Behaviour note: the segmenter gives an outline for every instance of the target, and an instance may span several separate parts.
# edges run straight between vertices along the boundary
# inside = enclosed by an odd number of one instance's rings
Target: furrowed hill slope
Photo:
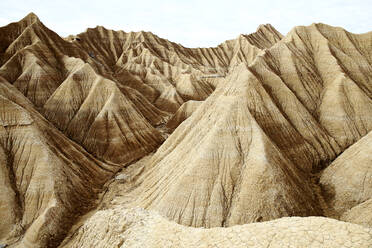
[[[64,40],[44,26],[34,14],[30,14],[18,23],[14,23],[0,29],[0,33],[6,36],[11,33],[11,39],[3,41],[1,58],[3,63],[0,69],[0,75],[12,84],[28,98],[43,115],[70,138],[82,145],[85,149],[98,158],[107,162],[125,165],[145,155],[153,150],[163,142],[162,135],[153,127],[165,122],[167,114],[156,108],[137,91],[126,86],[119,87],[110,76],[105,66],[91,58],[88,53],[80,49],[73,44]],[[132,80],[129,76],[128,80]]]
[[[372,198],[372,179],[371,175],[372,171],[372,159],[371,155],[372,147],[372,132],[371,132],[343,152],[336,160],[332,162],[330,166],[324,170],[321,176],[320,181],[324,192],[325,198],[330,208],[334,210],[337,214],[343,220],[368,226],[372,226],[371,204]]]
[[[114,82],[96,74],[89,64],[78,61],[74,66],[71,73],[47,101],[44,106],[44,115],[57,127],[74,140],[83,145],[86,149],[97,157],[109,162],[110,161],[118,164],[130,162],[143,156],[155,149],[163,141],[159,132],[151,125],[149,121],[157,124],[162,121],[162,112],[156,112],[156,108],[148,108],[148,121],[141,113],[141,112],[125,93],[121,92]]]
[[[29,99],[34,103],[35,107],[68,136],[99,158],[109,162],[127,164],[155,148],[162,143],[162,138],[151,126],[164,124],[169,115],[158,108],[174,113],[187,99],[204,100],[210,95],[233,61],[252,61],[262,46],[269,47],[282,37],[272,26],[263,26],[258,29],[256,34],[241,36],[236,40],[229,41],[217,48],[203,49],[188,49],[146,32],[131,33],[117,32],[99,27],[78,35],[77,38],[61,39],[57,34],[45,27],[33,12],[19,22],[1,28],[0,32],[4,38],[1,42],[1,60],[0,75],[15,86]],[[102,133],[107,141],[99,145],[84,139],[88,131],[76,135],[76,121],[71,120],[71,115],[79,112],[76,103],[84,101],[79,96],[62,94],[66,99],[57,99],[70,80],[77,80],[79,86],[89,80],[95,80],[93,76],[83,76],[92,72],[99,77],[112,81],[116,86],[111,87],[112,92],[107,94],[123,95],[119,98],[128,98],[128,104],[112,102],[116,111],[130,113],[134,115],[125,117],[119,113],[114,114],[125,120],[118,120],[128,126],[138,123],[144,138],[139,139],[137,134],[125,135],[138,137],[132,140],[111,142],[110,134],[101,125],[89,125],[90,133]],[[84,103],[82,112],[93,120],[103,103]],[[110,147],[117,147],[118,153],[123,149],[132,150],[137,154],[113,158]],[[61,106],[75,109],[60,112],[60,103],[65,101],[69,103]],[[256,43],[261,40],[263,45],[258,48]],[[79,91],[70,85],[70,90]],[[108,126],[116,124],[109,121]],[[128,142],[135,145],[128,146]],[[84,67],[78,72],[79,67]],[[74,103],[73,108],[69,104]],[[78,114],[76,118],[80,121]]]
[[[150,32],[136,32],[126,33],[122,31],[108,30],[100,26],[93,29],[89,29],[84,33],[78,34],[73,43],[87,51],[98,60],[112,69],[113,76],[120,82],[123,77],[127,77],[128,72],[142,83],[135,82],[127,85],[138,90],[151,102],[161,109],[166,111],[175,112],[185,100],[205,100],[228,71],[239,63],[250,63],[262,49],[270,47],[282,38],[281,34],[269,25],[265,26],[261,25],[255,34],[248,35],[241,35],[237,39],[228,41],[215,48],[201,48],[191,49],[158,37]]]
[[[322,214],[309,181],[312,172],[318,172],[324,168],[344,150],[365,135],[371,130],[372,106],[370,95],[372,72],[370,52],[372,34],[354,35],[342,29],[320,24],[314,24],[308,27],[297,27],[275,45],[258,55],[250,65],[243,64],[235,69],[213,93],[187,120],[183,122],[157,151],[138,179],[139,187],[134,190],[136,198],[131,206],[136,205],[155,210],[167,217],[181,224],[195,226],[226,226],[295,215],[307,215]]]
[[[327,216],[371,227],[370,159],[368,155],[372,125],[372,33],[352,34],[341,28],[320,24],[295,27],[284,37],[269,24],[259,26],[256,32],[238,37],[211,48],[187,48],[147,32],[129,32],[109,30],[99,26],[77,35],[62,38],[42,24],[35,14],[31,13],[22,20],[0,28],[0,186],[0,243],[18,247],[57,247],[69,232],[63,247],[106,247],[110,245],[155,247],[160,244],[171,247],[186,246],[190,244],[215,245],[208,235],[220,238],[223,245],[245,246],[252,240],[244,241],[233,230],[250,235],[271,233],[256,242],[280,247],[281,237],[297,238],[293,245],[302,245],[299,235],[306,232],[304,244],[333,247],[341,245],[359,247],[372,245],[369,229],[319,217],[272,220],[290,216]],[[129,209],[138,207],[157,212],[168,220],[146,212]],[[332,239],[314,241],[313,232]],[[212,228],[204,231],[180,226],[170,221],[186,226]],[[99,192],[103,192],[93,211],[89,212]],[[142,233],[158,234],[146,240],[142,240]],[[298,227],[300,231],[284,230],[290,225]],[[351,245],[343,242],[357,236]],[[266,222],[243,226],[239,225],[253,222]],[[340,229],[345,230],[343,237],[337,234]]]
[[[0,96],[1,106],[0,111],[1,129],[0,154],[1,164],[0,168],[1,188],[1,206],[0,216],[2,220],[0,224],[0,243],[10,243],[18,240],[20,247],[52,247],[59,243],[72,224],[74,219],[90,208],[92,202],[103,183],[116,171],[121,168],[104,164],[96,159],[75,143],[72,142],[57,130],[38,113],[33,108],[31,103],[12,85],[1,79],[0,88]]]
[[[193,112],[195,112],[198,107],[202,104],[202,101],[195,101],[191,100],[186,102],[177,110],[177,111],[167,123],[167,127],[171,129],[175,129],[176,128],[184,121],[189,117],[191,116]]]
[[[255,107],[252,103],[266,104],[261,102],[262,98],[259,93],[264,93],[261,85],[248,84],[248,71],[243,68],[238,75],[230,77],[228,86],[220,88],[185,121],[174,132],[157,151],[139,179],[140,186],[133,191],[137,198],[133,200],[134,204],[153,209],[174,220],[184,225],[212,227],[219,226],[228,226],[245,223],[268,220],[285,216],[297,215],[304,216],[321,214],[314,197],[304,169],[294,164],[285,156],[260,126],[250,109]],[[273,109],[274,105],[267,99],[266,106],[261,106],[262,110]],[[304,149],[300,146],[292,148]]]

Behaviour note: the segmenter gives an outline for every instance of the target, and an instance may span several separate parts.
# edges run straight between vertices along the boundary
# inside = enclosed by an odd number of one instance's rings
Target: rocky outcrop
[[[30,14],[18,23],[14,23],[0,29],[0,33],[5,36],[9,33],[13,34],[3,42],[4,51],[1,55],[3,64],[0,68],[0,75],[13,85],[28,98],[43,115],[70,138],[80,144],[87,150],[98,158],[109,163],[125,165],[143,156],[157,148],[163,141],[162,135],[153,127],[162,124],[166,121],[168,114],[161,111],[154,106],[136,90],[129,87],[118,84],[110,74],[110,67],[101,63],[90,56],[89,52],[80,49],[74,44],[64,40],[52,31],[45,27],[34,14]],[[129,74],[126,80],[132,80]]]
[[[245,246],[258,241],[261,245],[283,247],[282,241],[295,246],[371,246],[370,229],[324,218],[306,216],[321,215],[369,226],[371,222],[370,159],[368,155],[372,125],[372,33],[352,34],[341,28],[320,24],[295,27],[284,37],[270,25],[261,25],[253,34],[243,35],[211,48],[187,48],[147,32],[129,32],[109,30],[99,26],[80,34],[63,39],[44,25],[32,12],[22,20],[0,28],[0,187],[0,243],[20,247],[57,247],[70,229],[70,235],[63,245],[69,247],[139,246],[143,247],[208,245]],[[262,237],[246,241],[232,230]],[[147,212],[127,209],[139,207],[157,212],[168,220]],[[212,228],[207,230],[179,226],[171,221],[187,226]],[[97,197],[96,208],[89,212]],[[301,216],[305,218],[282,218],[288,216]],[[265,222],[243,226],[253,222]]]
[[[341,220],[348,222],[359,224],[370,228],[372,227],[372,198],[368,200],[359,204],[347,211],[341,216]]]
[[[332,248],[336,247],[367,248],[372,245],[372,230],[361,226],[321,217],[308,217],[304,218],[294,217],[288,217],[262,223],[256,223],[226,228],[216,228],[206,229],[185,227],[166,220],[156,214],[139,209],[111,209],[98,212],[87,221],[82,228],[67,239],[61,247],[81,248],[90,247],[119,247],[123,248],[140,247],[146,248],[185,247],[191,248],[195,247],[256,247],[260,248],[269,247],[278,248],[285,247]]]
[[[270,25],[263,25],[253,34],[240,36],[236,39],[228,41],[215,48],[199,48],[191,49],[161,38],[149,32],[129,32],[108,30],[100,26],[96,27],[78,35],[79,41],[73,41],[77,46],[93,55],[95,59],[111,68],[112,74],[119,82],[134,88],[140,92],[157,107],[168,112],[176,112],[183,102],[190,100],[203,100],[208,97],[227,72],[241,62],[248,63],[252,62],[257,54],[263,49],[268,48],[281,39],[282,35]],[[123,78],[128,77],[128,73],[138,80],[130,83]]]
[[[154,210],[181,224],[200,227],[228,226],[295,215],[304,216],[321,214],[320,210],[312,191],[308,176],[300,166],[295,164],[286,157],[261,126],[251,109],[260,108],[266,110],[260,106],[268,105],[267,110],[273,111],[274,107],[268,95],[264,93],[262,86],[249,80],[250,72],[242,66],[240,73],[236,73],[228,79],[230,83],[218,89],[178,128],[174,132],[158,150],[153,157],[138,180],[139,187],[132,191],[137,197],[133,204]],[[252,103],[258,104],[252,107]]]
[[[158,150],[138,180],[139,187],[133,191],[137,198],[131,206],[137,205],[154,210],[183,225],[211,227],[218,226],[227,226],[296,215],[303,216],[323,214],[313,193],[314,186],[309,182],[312,173],[320,171],[345,149],[371,130],[372,108],[368,81],[371,77],[370,56],[363,47],[370,41],[370,36],[353,35],[341,29],[319,24],[314,24],[308,27],[299,27],[294,29],[284,38],[257,56],[250,65],[242,64],[234,69],[216,89],[197,109],[167,140]],[[349,67],[354,67],[354,62],[360,65],[360,70],[353,70],[353,75],[343,73]],[[336,52],[342,48],[343,52]]]
[[[372,179],[371,175],[372,171],[372,160],[371,156],[372,148],[372,132],[361,139],[342,153],[329,167],[325,169],[321,176],[320,182],[322,186],[324,196],[330,208],[334,209],[334,210],[341,219],[356,223],[362,223],[371,227],[371,211],[372,189]]]
[[[0,216],[0,242],[9,244],[19,240],[20,247],[52,247],[59,243],[72,224],[75,218],[89,209],[92,205],[92,201],[106,180],[116,171],[121,168],[100,162],[78,145],[67,138],[56,129],[37,112],[29,101],[13,86],[2,79],[0,86],[0,162],[1,193]]]
[[[80,61],[74,64],[74,68],[69,77],[65,79],[62,83],[45,104],[43,112],[46,118],[75,141],[81,144],[90,152],[97,157],[107,162],[112,162],[118,164],[127,164],[141,157],[154,150],[163,140],[160,134],[148,121],[141,113],[141,111],[152,112],[151,108],[139,110],[130,98],[126,96],[129,92],[122,93],[114,82],[96,74],[89,64]]]
[[[185,102],[169,120],[167,123],[167,128],[169,128],[173,130],[175,129],[183,122],[188,118],[190,117],[192,113],[196,111],[196,110],[202,103],[202,101],[195,101],[191,100],[186,102]]]

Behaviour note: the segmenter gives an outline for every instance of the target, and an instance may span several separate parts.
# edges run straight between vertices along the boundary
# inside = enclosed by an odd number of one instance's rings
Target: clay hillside
[[[372,33],[354,34],[343,29],[322,24],[294,27],[285,37],[269,24],[259,26],[255,33],[240,36],[212,48],[187,48],[147,32],[129,32],[109,30],[99,26],[83,33],[63,38],[45,26],[32,12],[21,20],[0,28],[0,247],[34,248],[51,247],[149,247],[329,247],[371,248],[372,242]]]

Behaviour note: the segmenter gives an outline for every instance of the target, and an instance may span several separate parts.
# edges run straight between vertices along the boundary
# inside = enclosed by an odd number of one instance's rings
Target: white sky
[[[353,33],[360,33],[372,31],[372,0],[254,0],[209,0],[205,1],[189,0],[185,1],[157,0],[153,1],[145,0],[102,0],[98,1],[92,0],[65,0],[61,1],[45,0],[0,0],[0,26],[19,20],[32,11],[39,16],[40,20],[48,27],[62,36],[83,32],[86,28],[101,25],[109,29],[129,31],[151,31],[159,36],[181,44],[188,47],[202,47],[215,46],[225,40],[234,38],[242,33],[250,33],[255,31],[259,24],[271,23],[276,29],[285,35],[292,27],[300,25],[309,25],[314,22],[320,22],[336,26],[340,26]]]

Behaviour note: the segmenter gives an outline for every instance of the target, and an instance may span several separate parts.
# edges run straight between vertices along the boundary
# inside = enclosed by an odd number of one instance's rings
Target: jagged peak
[[[159,39],[164,40],[166,39],[161,38],[155,34],[149,31],[145,31],[141,30],[142,31],[130,32],[129,33],[133,38],[138,39],[142,39],[144,41],[149,39],[153,39],[157,40]]]
[[[359,33],[356,33],[350,32],[342,27],[338,26],[333,26],[328,24],[322,23],[312,23],[312,24],[308,26],[304,26],[305,30],[307,28],[314,28],[321,32],[325,32],[323,31],[330,32],[337,32],[346,33],[354,35],[359,35]],[[371,33],[371,31],[366,33]],[[362,32],[361,34],[363,34]]]
[[[284,36],[278,31],[270,24],[263,24],[259,25],[255,32],[254,32],[247,34],[242,34],[238,35],[235,39],[227,40],[219,45],[220,46],[226,43],[227,43],[244,40],[248,41],[249,44],[260,49],[263,49],[271,47],[272,45],[283,38]],[[270,41],[269,43],[267,42]]]
[[[333,29],[343,29],[343,28],[336,26],[334,26],[327,24],[319,22],[315,22],[310,25],[308,26],[304,26],[306,27],[313,27],[311,26],[316,27],[328,28]]]
[[[168,40],[168,39],[160,37],[157,35],[149,31],[139,30],[141,31],[134,31],[126,32],[122,30],[117,30],[109,29],[103,26],[97,25],[96,27],[92,28],[88,28],[83,32],[76,35],[71,35],[67,37],[68,40],[68,38],[72,39],[74,37],[82,37],[89,33],[111,33],[120,35],[124,35],[126,40],[127,39],[130,43],[131,41],[143,43],[144,42],[150,42],[151,40],[155,40],[155,41],[163,44],[165,43],[174,45],[178,46],[182,46],[183,45]]]
[[[95,26],[97,27],[92,27],[92,28],[90,27],[86,28],[85,31],[77,35],[80,35],[85,33],[94,32],[98,31],[98,32],[103,30],[107,30],[106,28],[100,25]]]
[[[88,28],[83,32],[71,37],[80,37],[86,35],[84,34],[93,33],[99,33],[103,34],[108,33],[113,33],[119,35],[125,35],[126,37],[129,41],[144,42],[151,40],[157,40],[168,41],[168,40],[161,38],[155,34],[149,31],[145,31],[141,30],[142,31],[136,31],[126,32],[122,30],[116,30],[108,29],[103,26],[98,25],[94,28]]]
[[[256,32],[260,31],[261,30],[270,30],[275,29],[271,24],[267,23],[268,24],[261,24],[257,27]]]
[[[27,22],[28,24],[32,24],[36,22],[40,22],[40,20],[36,14],[32,12],[31,12],[22,19],[21,20],[20,22]]]
[[[12,33],[10,34],[12,37],[13,33],[18,33],[13,31],[14,27],[16,26],[20,26],[21,28],[21,30],[23,30],[28,27],[36,23],[41,23],[40,20],[37,16],[37,15],[32,12],[31,12],[23,18],[21,20],[10,23],[7,25],[3,27],[1,27],[4,31],[4,28],[9,30],[13,30]]]
[[[283,35],[276,29],[270,24],[263,24],[259,25],[255,33],[254,33],[251,35],[255,34],[262,33],[266,35],[269,34],[271,34],[279,38],[279,39],[283,38]]]
[[[95,26],[97,27],[91,28],[87,28],[85,32],[82,33],[84,33],[90,31],[99,31],[103,30],[108,31],[120,33],[120,32],[127,33],[129,35],[136,36],[147,37],[149,36],[158,37],[157,35],[149,31],[139,30],[141,31],[134,31],[126,32],[122,30],[117,30],[109,29],[103,26],[99,25]]]
[[[330,25],[322,23],[313,23],[310,25],[302,25],[296,26],[291,29],[286,36],[286,37],[290,37],[294,34],[299,33],[308,32],[312,30],[316,30],[319,31],[323,30],[324,31],[341,32],[345,32],[353,34],[355,34],[348,31],[341,27],[335,26]]]
[[[325,39],[329,41],[329,36],[326,34],[335,33],[345,33],[349,34],[356,35],[356,34],[349,32],[343,28],[322,23],[313,23],[310,25],[301,25],[293,27],[282,40],[285,42],[290,42],[294,39],[298,39],[295,37],[318,33],[322,39]]]
[[[266,24],[264,25],[260,25],[255,32],[248,34],[240,34],[235,40],[245,40],[251,45],[257,48],[262,49],[269,48],[276,43],[281,40],[284,36],[272,26],[270,24]]]

